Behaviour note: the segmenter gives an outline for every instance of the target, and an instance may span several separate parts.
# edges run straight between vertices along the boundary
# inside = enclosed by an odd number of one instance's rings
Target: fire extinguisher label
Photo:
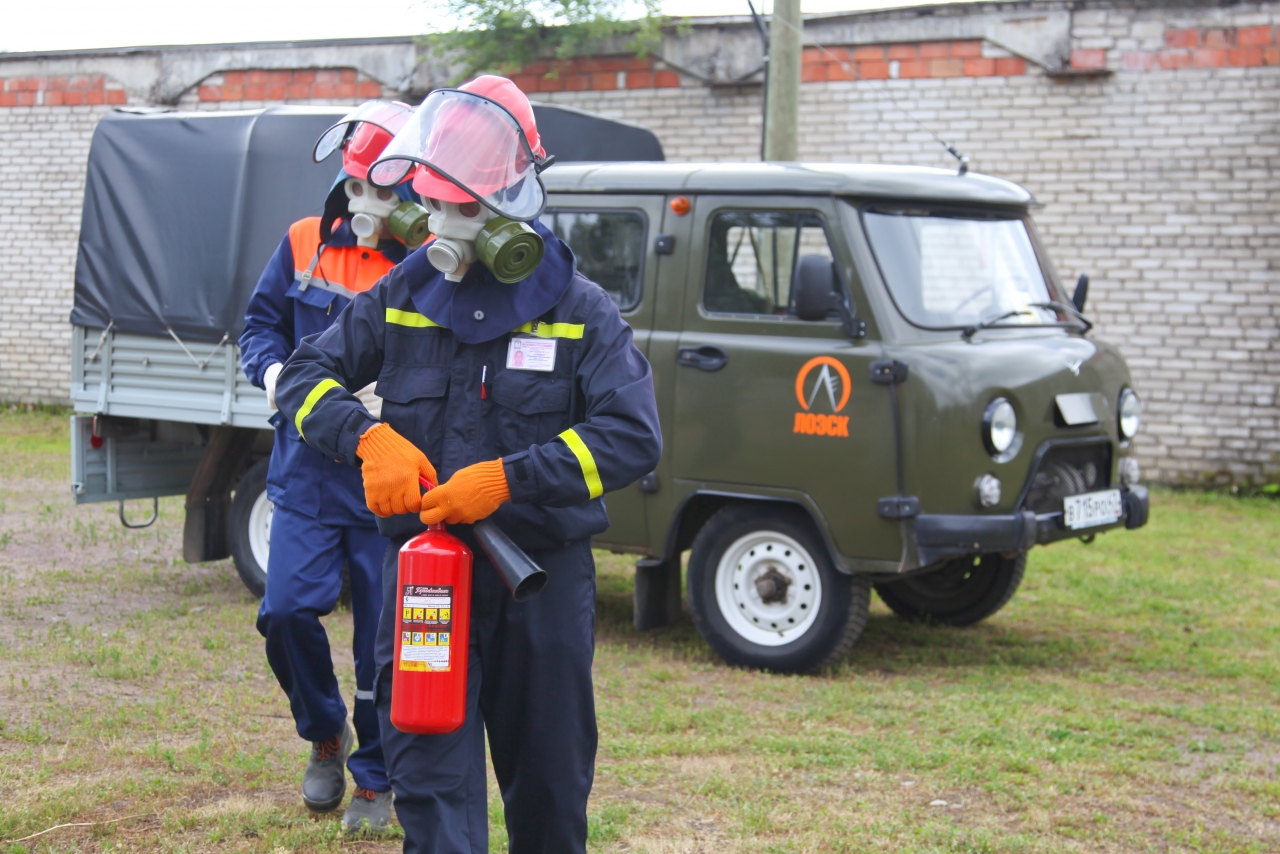
[[[445,672],[450,670],[453,633],[452,629],[453,587],[433,585],[403,585],[402,596],[400,670],[427,672]]]

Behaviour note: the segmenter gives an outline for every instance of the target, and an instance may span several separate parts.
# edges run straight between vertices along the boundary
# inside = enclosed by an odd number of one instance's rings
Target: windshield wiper
[[[1026,307],[1012,310],[974,325],[962,329],[962,338],[968,340],[979,331],[992,327],[1009,318],[1021,315],[1032,314],[1030,308],[1039,308],[1064,312],[1073,316],[1083,324],[1081,332],[1087,332],[1092,328],[1093,324],[1072,306],[1054,301],[1029,303]],[[1050,324],[1055,326],[1060,324]]]
[[[1083,325],[1082,332],[1088,332],[1093,326],[1092,322],[1087,319],[1074,305],[1052,301],[1034,303],[1028,304],[1034,308],[1043,308],[1065,312],[1077,318]]]
[[[983,321],[978,324],[967,327],[962,330],[962,338],[968,340],[979,331],[993,326],[1001,321],[1016,316],[1029,314],[1033,313],[1025,308],[1009,311],[990,319]]]

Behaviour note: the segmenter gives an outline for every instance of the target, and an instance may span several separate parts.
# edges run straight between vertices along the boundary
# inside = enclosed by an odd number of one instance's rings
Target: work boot
[[[378,792],[357,786],[350,803],[342,818],[344,832],[352,833],[364,831],[369,832],[383,832],[391,825],[392,791]]]
[[[355,736],[348,723],[344,721],[342,731],[328,739],[313,744],[309,761],[304,773],[303,788],[303,801],[309,810],[320,813],[333,811],[341,804],[346,788],[345,765]]]

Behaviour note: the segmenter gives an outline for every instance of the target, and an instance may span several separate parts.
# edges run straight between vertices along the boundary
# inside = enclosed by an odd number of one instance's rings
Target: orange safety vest
[[[376,249],[357,245],[345,246],[322,246],[320,239],[320,217],[309,217],[296,222],[289,228],[289,239],[294,261],[296,283],[300,291],[315,288],[351,299],[357,294],[368,290],[396,265]]]

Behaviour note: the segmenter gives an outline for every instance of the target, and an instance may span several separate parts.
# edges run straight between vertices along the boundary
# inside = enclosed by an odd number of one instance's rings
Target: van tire
[[[269,457],[264,457],[250,467],[239,480],[232,500],[229,521],[229,536],[233,561],[238,574],[248,590],[259,599],[265,594],[268,567],[259,564],[254,545],[255,536],[250,529],[262,523],[261,515],[269,511],[259,503],[269,501],[266,496],[266,485]],[[257,551],[261,551],[260,541]]]
[[[840,574],[808,515],[799,509],[762,504],[731,504],[717,511],[700,530],[693,544],[686,581],[693,621],[706,642],[730,665],[787,673],[809,672],[837,662],[849,652],[865,628],[870,600],[870,581],[865,577]],[[774,637],[783,634],[747,623],[747,614],[755,624],[771,612],[791,621],[801,618],[800,635],[790,642],[778,642]],[[745,572],[757,581],[743,591],[735,580],[735,572]],[[782,600],[766,603],[760,594],[760,583],[769,584],[767,596],[782,595]],[[807,604],[805,596],[816,597],[812,616],[797,609]],[[779,593],[772,578],[780,578],[784,589]],[[778,548],[768,556],[758,550]],[[816,571],[816,579],[803,574]],[[801,589],[804,579],[813,582]],[[742,611],[731,608],[734,600]]]
[[[1012,556],[989,554],[952,559],[937,570],[897,581],[876,583],[876,591],[888,607],[899,617],[913,622],[927,622],[958,627],[973,625],[995,614],[1009,602],[1020,585],[1026,570],[1027,552]]]

